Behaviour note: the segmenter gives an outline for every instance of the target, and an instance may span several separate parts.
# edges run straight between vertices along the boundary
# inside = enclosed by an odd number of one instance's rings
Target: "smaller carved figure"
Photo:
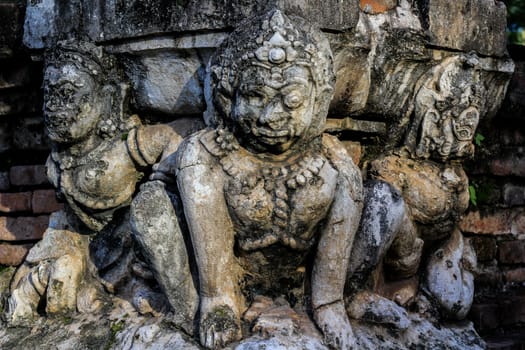
[[[45,300],[46,311],[50,313],[67,312],[78,308],[77,301],[80,285],[87,286],[89,263],[89,238],[78,232],[90,234],[101,230],[111,222],[115,211],[129,205],[142,171],[175,150],[183,138],[169,125],[142,126],[137,116],[129,116],[125,108],[127,89],[111,57],[103,53],[101,48],[87,42],[63,41],[58,43],[54,51],[47,53],[44,81],[44,112],[47,132],[52,142],[52,152],[47,162],[48,177],[57,189],[58,194],[66,200],[66,210],[74,215],[60,213],[55,215],[43,239],[31,251],[23,266],[19,269],[12,284],[12,295],[9,301],[9,316],[15,322],[33,318],[40,300]]]
[[[175,169],[176,181],[198,268],[200,302],[199,329],[201,343],[208,348],[218,348],[241,337],[241,317],[249,302],[258,295],[285,296],[300,300],[310,300],[314,319],[329,345],[339,349],[351,349],[354,339],[342,297],[350,251],[362,207],[362,188],[360,172],[337,139],[322,132],[333,90],[334,78],[329,44],[320,32],[298,18],[291,19],[276,10],[239,27],[223,44],[210,63],[210,90],[208,94],[217,113],[216,124],[187,138],[181,145],[174,159],[168,158],[158,169]],[[156,271],[165,269],[179,275],[175,267],[162,264],[162,256],[147,230],[135,219],[136,237],[154,257]],[[161,282],[166,290],[176,288],[166,276]],[[131,209],[144,207],[140,193]],[[310,288],[304,294],[305,280],[309,281]]]
[[[475,63],[466,57],[456,56],[446,59],[431,70],[430,75],[423,83],[415,97],[415,118],[414,127],[409,134],[408,143],[412,144],[418,136],[418,139],[414,154],[419,158],[425,159],[432,158],[444,160],[473,156],[474,147],[472,142],[479,120],[481,98],[477,82],[479,78]],[[419,136],[415,135],[419,131]]]

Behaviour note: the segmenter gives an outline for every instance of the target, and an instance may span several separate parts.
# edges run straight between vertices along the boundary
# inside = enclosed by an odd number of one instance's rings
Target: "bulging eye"
[[[298,92],[292,92],[284,96],[284,103],[286,107],[293,109],[300,107],[304,102],[304,96]]]

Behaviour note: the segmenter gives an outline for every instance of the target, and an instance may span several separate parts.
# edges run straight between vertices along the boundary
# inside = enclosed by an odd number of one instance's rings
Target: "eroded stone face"
[[[80,140],[93,130],[100,118],[101,101],[98,97],[97,84],[94,77],[88,72],[82,70],[70,63],[66,63],[60,67],[50,66],[47,67],[44,79],[45,83],[44,89],[45,93],[44,109],[48,136],[52,141],[68,143]]]

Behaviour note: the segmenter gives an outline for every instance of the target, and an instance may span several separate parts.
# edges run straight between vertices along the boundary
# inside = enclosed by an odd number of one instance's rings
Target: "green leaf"
[[[470,202],[475,206],[477,206],[477,198],[476,189],[474,185],[469,185],[468,189],[470,198]]]
[[[481,146],[482,141],[486,140],[485,139],[485,138],[482,134],[478,133],[475,135],[475,139],[474,142],[477,146]]]

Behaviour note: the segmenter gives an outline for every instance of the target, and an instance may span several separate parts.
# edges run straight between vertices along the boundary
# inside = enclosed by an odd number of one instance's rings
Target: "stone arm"
[[[323,332],[327,343],[331,346],[340,349],[348,349],[353,347],[353,335],[344,304],[343,297],[346,276],[353,240],[358,226],[362,208],[362,183],[359,171],[341,145],[335,140],[330,138],[328,143],[326,135],[323,143],[329,147],[327,147],[331,163],[339,172],[338,182],[331,208],[324,227],[321,232],[312,273],[312,304],[314,311],[314,319]]]
[[[133,159],[139,166],[144,167],[151,165],[164,159],[176,151],[183,139],[183,135],[179,134],[170,124],[159,124],[155,125],[140,126],[131,130],[128,135],[126,141],[129,153]]]
[[[198,269],[200,288],[200,339],[202,344],[208,348],[222,347],[229,342],[237,339],[241,336],[240,327],[241,299],[238,285],[239,267],[234,256],[234,229],[229,214],[224,195],[224,186],[225,176],[220,165],[214,157],[206,151],[199,141],[198,137],[190,137],[181,147],[177,153],[177,182],[190,234]]]

